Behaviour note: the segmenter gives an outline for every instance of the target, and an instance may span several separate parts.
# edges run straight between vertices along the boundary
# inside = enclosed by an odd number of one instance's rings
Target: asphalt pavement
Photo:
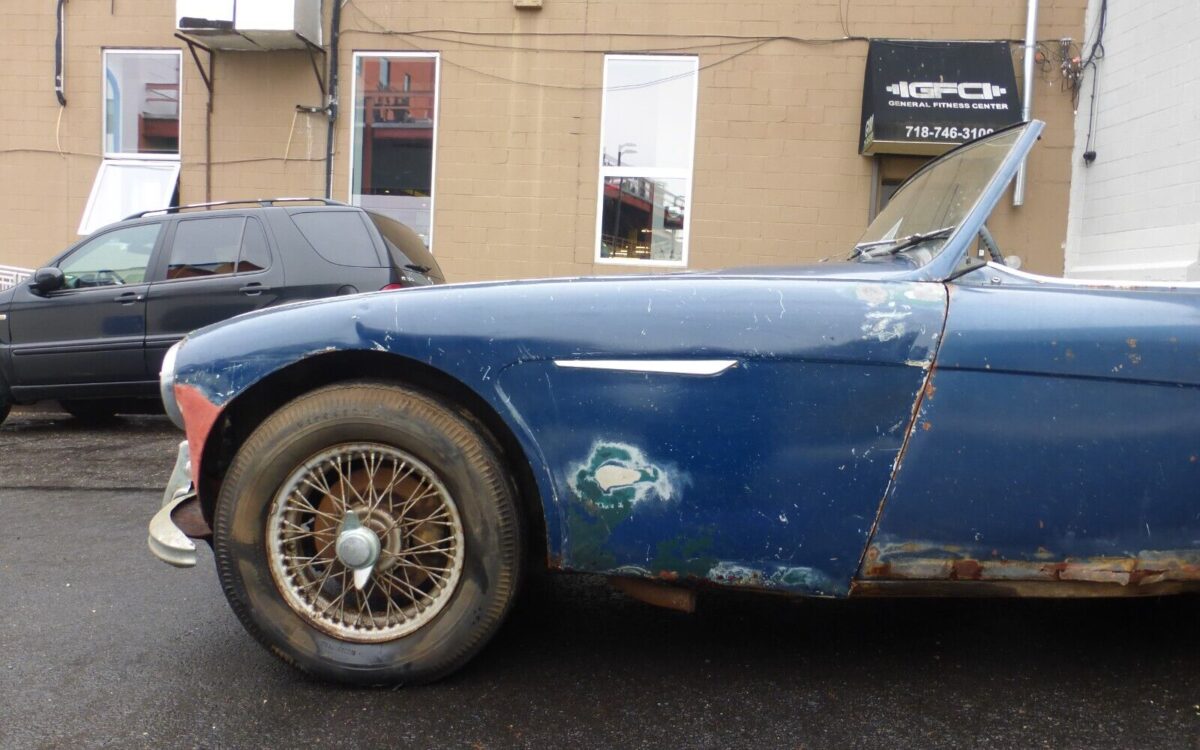
[[[0,429],[0,748],[180,747],[723,748],[919,747],[924,748],[1200,748],[1200,600],[1194,597],[1100,601],[969,600],[802,601],[766,596],[705,594],[694,616],[657,609],[612,592],[596,577],[559,577],[523,599],[496,639],[466,669],[435,685],[394,690],[356,690],[317,682],[282,664],[246,635],[223,599],[207,549],[194,570],[175,570],[153,559],[146,547],[146,524],[158,505],[180,435],[164,417],[130,417],[91,429],[55,411],[18,409]]]

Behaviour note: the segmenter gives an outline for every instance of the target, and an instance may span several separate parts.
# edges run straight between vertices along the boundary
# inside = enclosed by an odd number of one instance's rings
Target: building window
[[[691,56],[636,55],[606,55],[602,115],[596,262],[648,265],[687,266],[687,233],[690,222],[698,72],[698,58]]]
[[[919,169],[931,160],[929,158],[909,156],[887,155],[875,155],[872,165],[873,178],[871,198],[869,208],[869,219],[873,220],[887,205],[900,186]]]
[[[104,50],[104,151],[106,158],[179,158],[180,112],[180,81],[181,51]]]
[[[439,57],[432,53],[355,53],[353,90],[354,116],[351,147],[350,194],[351,203],[389,216],[413,229],[429,248],[432,244],[433,193],[435,165]]]
[[[102,144],[104,159],[97,173],[78,231],[84,235],[136,212],[165,208],[177,204],[180,150],[181,94],[181,50],[103,50],[103,75]]]

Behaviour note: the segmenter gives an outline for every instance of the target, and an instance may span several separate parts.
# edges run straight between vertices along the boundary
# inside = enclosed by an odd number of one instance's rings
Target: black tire
[[[99,399],[95,400],[64,400],[59,402],[62,409],[81,422],[90,423],[99,423],[111,421],[114,417],[118,409],[117,403],[109,400]]]
[[[2,381],[0,381],[0,425],[3,424],[10,412],[12,406],[12,402]]]
[[[513,486],[490,440],[475,425],[435,398],[407,389],[379,383],[349,383],[325,387],[295,399],[264,421],[239,450],[225,478],[217,504],[214,526],[214,554],[224,594],[247,631],[283,660],[319,677],[360,685],[412,684],[433,681],[461,667],[485,645],[502,623],[518,591],[521,573],[522,527]],[[272,566],[268,541],[277,494],[287,500],[286,483],[313,465],[314,457],[353,444],[383,445],[412,456],[433,472],[451,498],[461,525],[461,565],[456,583],[441,588],[442,604],[416,630],[388,640],[360,643],[318,627],[285,597]],[[397,528],[405,522],[402,516],[390,522]],[[336,500],[335,492],[317,495]],[[322,580],[317,597],[326,590]]]

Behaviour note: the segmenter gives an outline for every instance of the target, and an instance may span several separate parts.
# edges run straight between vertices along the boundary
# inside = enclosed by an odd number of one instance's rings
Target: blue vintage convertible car
[[[337,680],[375,684],[432,680],[460,666],[481,648],[502,621],[525,574],[537,568],[605,573],[635,597],[687,609],[701,584],[815,596],[944,595],[1091,596],[1170,593],[1192,588],[1200,576],[1200,293],[1179,288],[1078,283],[1026,274],[1005,264],[984,223],[1042,128],[1033,121],[965,145],[923,169],[898,192],[845,262],[709,273],[451,285],[306,303],[249,315],[193,333],[170,353],[162,375],[163,401],[187,432],[163,506],[150,525],[150,547],[164,561],[195,565],[194,539],[210,540],[226,597],[247,629],[274,653],[305,670]]]

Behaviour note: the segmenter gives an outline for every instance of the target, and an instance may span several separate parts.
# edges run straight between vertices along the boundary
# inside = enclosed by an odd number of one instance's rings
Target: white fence
[[[29,269],[14,267],[0,265],[0,290],[4,290],[21,282],[31,276],[33,272]]]

